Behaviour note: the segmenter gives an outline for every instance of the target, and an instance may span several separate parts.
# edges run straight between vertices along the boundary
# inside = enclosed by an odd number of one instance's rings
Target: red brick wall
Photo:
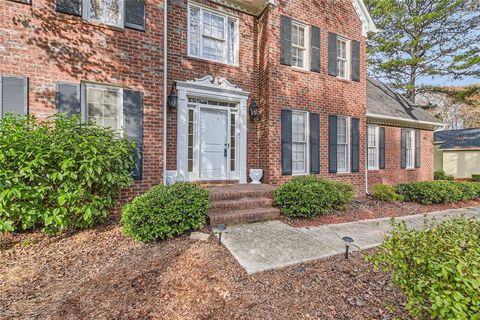
[[[55,113],[55,85],[58,80],[75,83],[85,80],[108,84],[113,84],[144,92],[144,131],[145,139],[143,172],[144,180],[126,193],[130,196],[151,186],[162,182],[162,126],[163,28],[163,14],[162,1],[149,2],[146,8],[146,32],[127,29],[121,30],[102,25],[89,23],[81,18],[56,12],[54,0],[33,0],[31,5],[2,0],[0,4],[0,73],[27,76],[29,81],[29,113],[44,117]]]
[[[168,34],[168,78],[169,90],[174,81],[185,81],[210,75],[220,78],[225,78],[231,83],[250,93],[248,104],[254,99],[258,100],[258,87],[257,28],[257,19],[250,15],[205,0],[194,2],[218,11],[228,13],[238,17],[239,23],[240,44],[239,49],[239,65],[235,66],[187,56],[188,36],[187,32],[188,22],[188,0],[169,1],[168,10]],[[177,126],[177,110],[170,110],[167,119],[168,132],[167,139],[167,170],[176,170]],[[247,163],[254,163],[255,159],[256,138],[253,121],[248,116],[248,144],[249,148]]]
[[[433,180],[434,162],[433,137],[433,132],[431,131],[421,130],[421,157],[421,167],[416,169],[401,169],[401,128],[385,126],[385,169],[372,171],[368,170],[368,183],[370,193],[374,185],[379,184],[385,184],[394,185],[403,182],[414,181]]]
[[[364,182],[364,153],[360,151],[360,172],[347,174],[328,174],[328,115],[343,115],[360,118],[360,145],[363,146],[365,142],[366,87],[365,40],[361,33],[361,23],[358,16],[349,0],[339,0],[334,2],[327,0],[313,2],[306,0],[302,1],[278,1],[278,6],[270,7],[268,13],[268,33],[266,37],[268,42],[268,49],[263,53],[268,55],[268,68],[264,72],[268,74],[268,81],[261,86],[261,90],[268,92],[268,97],[262,105],[263,112],[267,109],[262,120],[263,132],[267,130],[268,152],[260,155],[260,162],[266,173],[265,179],[268,183],[276,185],[289,180],[292,176],[281,176],[281,136],[280,117],[281,109],[286,108],[303,110],[320,113],[320,124],[321,136],[320,148],[321,160],[320,164],[321,176],[337,180],[348,181],[354,184],[359,194],[362,195],[365,189]],[[310,25],[314,25],[320,28],[321,34],[321,73],[298,71],[280,64],[280,15],[285,15]],[[360,42],[361,46],[361,82],[341,80],[328,75],[327,69],[328,65],[328,32],[332,32]]]

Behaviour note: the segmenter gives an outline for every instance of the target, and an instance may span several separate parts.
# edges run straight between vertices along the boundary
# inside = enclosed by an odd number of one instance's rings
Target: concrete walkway
[[[325,225],[316,227],[296,228],[290,226],[279,221],[272,221],[228,226],[227,232],[222,235],[222,242],[237,260],[249,274],[287,266],[344,253],[346,248],[340,237],[349,236],[353,238],[357,247],[353,250],[372,248],[381,244],[385,235],[391,228],[390,222],[392,218],[382,218],[348,223]],[[438,221],[457,216],[473,217],[480,218],[480,206],[434,212],[428,213],[426,217],[430,220],[434,218]],[[424,222],[425,214],[414,215],[396,218],[395,221],[405,221],[408,226],[415,228],[421,228]]]

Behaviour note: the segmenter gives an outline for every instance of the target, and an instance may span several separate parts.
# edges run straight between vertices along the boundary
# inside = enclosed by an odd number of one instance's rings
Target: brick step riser
[[[257,191],[255,192],[244,192],[230,193],[226,193],[210,195],[210,200],[211,202],[228,200],[238,200],[244,198],[250,198],[254,199],[263,197],[264,198],[274,199],[274,193],[270,191]]]
[[[263,208],[271,208],[273,204],[273,199],[267,199],[257,200],[253,198],[251,201],[236,202],[234,201],[226,203],[218,202],[212,202],[211,207],[210,205],[209,213],[213,213],[238,210],[246,209]]]

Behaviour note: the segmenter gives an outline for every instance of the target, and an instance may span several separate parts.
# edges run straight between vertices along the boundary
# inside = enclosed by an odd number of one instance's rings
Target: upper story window
[[[349,50],[350,45],[349,40],[339,37],[337,37],[337,77],[344,79],[349,79],[350,77],[350,53],[349,55],[350,49]]]
[[[337,119],[337,172],[342,172],[344,173],[349,172],[350,168],[349,167],[350,134],[349,125],[349,117],[340,117],[340,115]]]
[[[379,147],[379,138],[378,140],[379,134],[379,127],[375,126],[367,126],[367,166],[368,170],[376,170],[378,169]]]
[[[214,12],[200,7],[189,5],[188,54],[191,56],[228,64],[238,64],[238,19],[220,13]]]
[[[297,111],[293,111],[292,114],[292,170],[293,174],[302,174],[307,173],[307,112]]]
[[[89,21],[93,21],[110,25],[117,27],[123,28],[124,24],[124,19],[125,5],[124,0],[86,0],[85,11],[84,15]]]
[[[406,150],[406,168],[409,169],[413,169],[415,164],[414,159],[415,146],[414,145],[414,130],[406,130],[406,144],[405,142]]]
[[[307,69],[307,41],[308,27],[302,24],[293,21],[292,24],[292,66],[304,69]]]
[[[123,121],[123,90],[122,88],[93,84],[86,84],[86,97],[88,120],[94,121],[100,126],[110,128],[121,132]]]

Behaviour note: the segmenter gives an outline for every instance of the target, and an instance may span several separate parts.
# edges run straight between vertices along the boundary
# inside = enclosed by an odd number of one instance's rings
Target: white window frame
[[[350,117],[346,116],[337,116],[337,173],[350,173],[350,169],[351,165],[350,166],[351,148],[351,132]],[[346,168],[344,168],[340,169],[338,165],[338,149],[340,144],[338,142],[339,124],[339,120],[341,119],[346,119],[346,146],[345,144],[346,150]]]
[[[213,10],[209,8],[195,4],[189,3],[187,13],[188,14],[187,21],[187,56],[195,58],[229,65],[238,66],[239,64],[239,41],[240,37],[239,28],[239,19],[238,17],[221,12]],[[224,18],[224,59],[221,61],[209,58],[203,56],[203,20],[203,14],[205,11],[217,16],[220,16]],[[191,54],[191,9],[199,10],[199,32],[198,55]],[[232,20],[235,24],[234,60],[233,63],[228,62],[228,22]]]
[[[304,175],[308,174],[310,166],[309,160],[310,160],[309,153],[310,155],[309,144],[309,137],[310,133],[309,129],[309,112],[305,111],[296,110],[292,110],[292,175]],[[305,127],[304,131],[305,135],[305,141],[303,142],[298,142],[294,141],[294,137],[293,130],[294,126],[293,121],[293,115],[295,114],[304,116],[305,122]],[[305,156],[304,154],[305,160],[305,165],[304,170],[300,171],[301,170],[294,170],[293,167],[293,159],[294,155],[293,146],[295,144],[304,144],[305,146]]]
[[[310,28],[308,25],[298,21],[294,20],[292,20],[292,31],[291,29],[292,37],[292,68],[303,70],[307,70],[307,72],[310,68],[310,54],[308,49],[310,46]],[[301,28],[304,30],[304,47],[300,46],[293,43],[293,29],[294,27]],[[302,67],[293,65],[293,48],[303,50],[304,54],[303,55],[304,66]]]
[[[120,10],[120,14],[121,16],[119,24],[116,24],[108,23],[104,21],[92,18],[90,15],[91,9],[90,11],[91,5],[91,0],[83,0],[83,13],[82,11],[83,18],[91,22],[93,22],[107,25],[123,29],[124,28],[125,18],[125,1],[127,0],[117,0],[121,3]]]
[[[350,51],[351,42],[350,40],[344,37],[338,36],[336,42],[337,40],[337,78],[341,79],[348,80],[350,79],[351,65],[351,49]],[[341,43],[345,43],[345,58],[339,56],[338,51],[339,42]],[[342,76],[339,74],[339,68],[340,62],[345,63],[345,74],[346,75]]]
[[[367,169],[370,170],[379,170],[379,126],[373,125],[367,125]],[[373,166],[370,165],[369,150],[370,149],[372,149],[372,147],[375,151],[375,162]],[[376,132],[374,132],[375,138],[375,144],[376,145],[372,146],[369,145],[371,141],[370,137],[370,133],[369,130],[372,129]]]
[[[414,169],[415,167],[415,131],[412,129],[405,129],[406,131],[406,139],[405,144],[406,152],[405,165],[406,169]],[[410,137],[410,148],[409,150],[408,147],[408,140]],[[409,155],[409,151],[410,149],[410,154]]]
[[[85,90],[84,94],[83,103],[85,104],[83,110],[86,110],[87,114],[83,116],[89,121],[89,111],[88,102],[89,104],[88,97],[88,90],[92,88],[108,90],[115,90],[118,92],[117,105],[117,128],[111,128],[114,130],[118,130],[120,137],[123,137],[123,129],[124,129],[123,125],[124,121],[123,108],[123,88],[116,86],[107,85],[90,83],[85,83]]]

